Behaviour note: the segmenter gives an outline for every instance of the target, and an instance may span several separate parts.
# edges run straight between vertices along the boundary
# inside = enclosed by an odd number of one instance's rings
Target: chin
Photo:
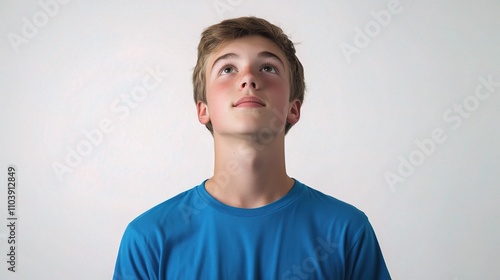
[[[224,135],[231,135],[238,136],[236,135],[249,136],[263,134],[268,134],[272,132],[270,129],[265,127],[266,126],[250,125],[244,125],[246,126],[241,126],[228,128],[228,127],[219,130],[219,134]]]
[[[250,136],[254,136],[260,138],[267,139],[270,137],[274,138],[277,134],[277,132],[272,130],[269,126],[262,126],[248,127],[248,126],[240,129],[235,133]]]

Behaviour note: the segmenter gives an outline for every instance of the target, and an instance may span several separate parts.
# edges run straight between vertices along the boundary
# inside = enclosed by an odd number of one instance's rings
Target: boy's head
[[[198,46],[198,56],[196,65],[193,72],[194,101],[207,103],[206,88],[206,66],[209,56],[225,43],[248,36],[261,36],[270,40],[281,50],[286,58],[289,65],[290,97],[290,101],[297,99],[302,103],[304,98],[305,86],[303,67],[296,55],[294,45],[284,33],[282,29],[274,25],[263,19],[252,17],[243,17],[239,18],[225,20],[217,24],[210,26],[203,31],[200,42]],[[285,129],[286,134],[293,124],[287,122]],[[210,122],[205,126],[213,133],[212,123]]]

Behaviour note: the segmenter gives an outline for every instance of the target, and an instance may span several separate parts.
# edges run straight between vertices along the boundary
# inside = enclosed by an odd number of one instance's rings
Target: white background
[[[296,44],[298,55],[304,65],[308,89],[300,121],[286,137],[288,173],[308,185],[357,206],[368,215],[378,236],[387,264],[394,279],[498,279],[500,275],[500,206],[500,171],[499,127],[500,85],[483,87],[479,77],[500,82],[500,2],[491,0],[469,1],[421,1],[401,0],[396,12],[381,26],[371,13],[386,10],[391,1],[253,1],[245,0],[165,1],[71,1],[50,6],[47,13],[38,1],[3,1],[0,10],[0,145],[0,218],[0,279],[110,279],[122,233],[128,222],[147,209],[198,184],[211,175],[213,156],[211,134],[197,121],[192,94],[191,73],[195,64],[197,43],[204,28],[225,18],[253,15],[265,18],[283,28]],[[17,167],[17,273],[7,272],[7,168],[11,163]],[[147,67],[169,73],[137,103],[122,103],[122,96],[129,96],[148,74]],[[95,131],[106,118],[114,129],[88,149],[85,133]],[[430,138],[437,128],[445,139],[425,155],[414,142]],[[79,147],[89,153],[70,168],[67,157]],[[398,170],[402,161],[409,161],[414,171]],[[54,167],[59,163],[69,167],[58,177]],[[391,173],[400,180],[391,187],[385,177]],[[355,53],[343,53],[342,46],[357,48]],[[461,104],[465,108],[461,116],[453,107]],[[480,88],[481,100],[474,96],[476,88]]]

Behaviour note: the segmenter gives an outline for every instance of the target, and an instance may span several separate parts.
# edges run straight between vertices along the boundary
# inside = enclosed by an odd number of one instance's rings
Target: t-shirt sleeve
[[[154,279],[158,279],[157,275],[158,269],[158,262],[153,253],[145,237],[134,228],[132,224],[129,224],[122,238],[114,270],[113,280],[119,280]]]
[[[346,265],[347,279],[354,280],[362,280],[366,279],[381,280],[391,279],[382,254],[378,241],[371,225],[368,221],[366,222],[357,235],[351,248],[347,256]]]

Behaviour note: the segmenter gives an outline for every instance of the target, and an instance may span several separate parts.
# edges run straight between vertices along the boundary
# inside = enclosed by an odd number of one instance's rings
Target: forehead
[[[252,35],[224,42],[210,54],[207,60],[207,67],[210,67],[217,58],[225,54],[230,53],[243,54],[251,56],[256,55],[262,52],[269,52],[274,54],[282,60],[286,67],[288,66],[288,62],[285,55],[278,45],[269,39],[262,36],[256,35]]]

